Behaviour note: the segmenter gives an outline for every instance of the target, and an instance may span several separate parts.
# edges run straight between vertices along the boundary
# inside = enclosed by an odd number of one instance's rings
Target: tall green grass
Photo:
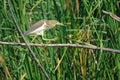
[[[63,43],[80,44],[84,44],[100,46],[101,48],[104,47],[112,48],[116,49],[120,49],[120,28],[119,30],[120,25],[119,22],[118,22],[113,19],[108,15],[102,13],[102,9],[103,10],[109,11],[120,16],[118,13],[120,13],[120,2],[116,0],[60,0],[18,0],[13,1],[11,0],[12,10],[13,11],[17,21],[23,33],[28,29],[30,28],[32,24],[33,24],[39,20],[44,19],[54,19],[59,21],[65,24],[67,26],[57,26],[52,29],[45,32],[44,37],[47,38],[57,38],[57,40],[55,41],[46,41],[42,40],[41,36],[39,36],[32,42],[35,43],[42,43],[46,44],[53,43],[58,43],[65,44]],[[120,79],[119,74],[120,76],[120,57],[118,54],[96,50],[76,48],[64,47],[32,47],[32,50],[37,54],[35,54],[44,67],[51,79],[52,80],[79,80],[83,79],[83,80],[87,79],[108,80],[118,80]],[[44,80],[46,79],[44,75],[41,70],[40,70],[30,54],[29,50],[26,46],[22,46],[0,45],[0,79],[3,80]],[[20,36],[9,11],[9,9],[7,5],[7,0],[2,0],[4,1],[0,1],[0,41],[17,42],[24,42],[21,36]],[[27,42],[31,42],[33,38],[33,36],[27,36]]]

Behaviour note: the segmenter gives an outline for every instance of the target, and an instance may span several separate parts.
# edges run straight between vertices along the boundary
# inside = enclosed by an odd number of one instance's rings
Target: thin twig
[[[35,55],[35,54],[32,50],[30,46],[27,42],[18,24],[13,13],[12,8],[11,10],[10,0],[8,0],[8,5],[11,15],[16,26],[19,32],[23,39],[25,43],[25,46],[26,44],[33,58],[36,62],[37,63],[39,68],[41,69],[45,76],[47,80],[50,80],[50,78],[44,68],[40,63],[36,56]]]
[[[39,44],[27,43],[31,46],[39,46],[40,48],[40,46],[44,47],[42,46],[47,47],[70,47],[83,48],[88,49],[101,50],[111,52],[119,53],[120,55],[120,50],[107,48],[103,48],[95,46],[86,45],[74,44]],[[8,42],[1,42],[0,40],[0,45],[15,45],[26,46],[26,44],[24,43]]]
[[[109,15],[114,19],[120,22],[120,17],[119,17],[114,14],[110,12],[108,12],[104,10],[102,10],[102,12]]]

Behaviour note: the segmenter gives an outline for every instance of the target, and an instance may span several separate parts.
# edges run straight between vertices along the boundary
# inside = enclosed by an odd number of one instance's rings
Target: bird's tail
[[[23,35],[26,37],[28,34],[26,31]]]

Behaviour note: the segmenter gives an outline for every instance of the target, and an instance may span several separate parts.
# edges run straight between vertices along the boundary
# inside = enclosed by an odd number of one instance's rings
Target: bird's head
[[[64,25],[56,20],[48,20],[47,25],[52,27],[58,25]]]

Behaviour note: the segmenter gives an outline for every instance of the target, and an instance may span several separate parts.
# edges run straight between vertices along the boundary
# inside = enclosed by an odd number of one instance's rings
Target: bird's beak
[[[65,25],[62,23],[56,23],[59,25]]]

